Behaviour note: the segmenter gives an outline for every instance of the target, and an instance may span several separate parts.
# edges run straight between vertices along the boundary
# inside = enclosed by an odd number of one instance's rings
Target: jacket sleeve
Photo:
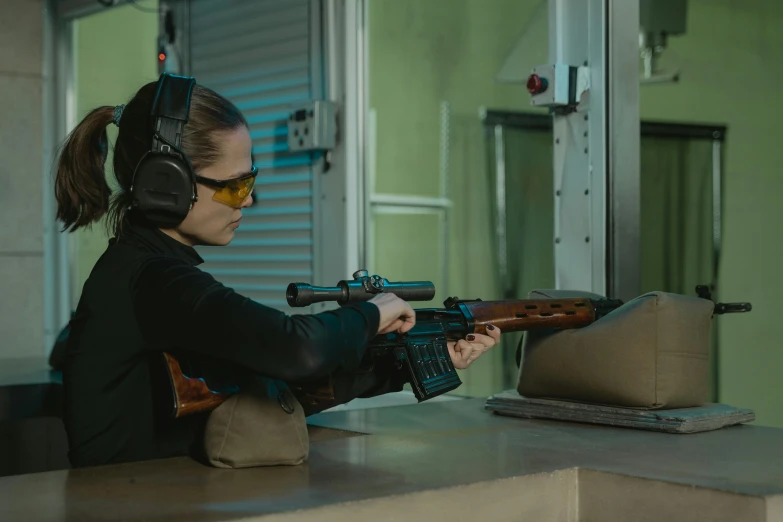
[[[306,400],[300,400],[306,416],[310,416],[332,407],[347,403],[357,398],[369,398],[389,393],[402,391],[405,385],[409,380],[406,370],[397,368],[390,364],[381,364],[371,371],[351,372],[338,372],[332,376],[335,396],[333,401],[320,401],[311,403]]]
[[[209,273],[172,258],[156,258],[145,263],[131,281],[131,292],[137,323],[149,349],[163,350],[175,348],[212,356],[232,362],[264,376],[290,382],[309,382],[324,377],[339,368],[349,370],[358,366],[368,343],[378,329],[380,314],[376,305],[366,302],[355,303],[335,310],[314,314],[289,315],[251,300],[217,281]]]

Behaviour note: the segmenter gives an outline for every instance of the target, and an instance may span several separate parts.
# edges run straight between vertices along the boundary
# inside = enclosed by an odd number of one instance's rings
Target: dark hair
[[[114,120],[114,107],[104,106],[92,110],[74,129],[63,144],[57,167],[55,183],[55,195],[58,205],[57,217],[70,232],[95,222],[108,213],[107,229],[115,235],[119,235],[128,209],[132,202],[130,187],[136,166],[151,146],[153,121],[150,113],[157,87],[157,81],[143,86],[127,104],[120,119],[118,136],[114,148],[114,174],[120,189],[113,194],[107,182],[104,167],[108,151],[107,127]],[[188,157],[196,172],[214,163],[220,155],[217,141],[221,134],[249,124],[235,105],[213,91],[200,85],[195,85],[192,92],[189,120],[184,129],[181,148]]]

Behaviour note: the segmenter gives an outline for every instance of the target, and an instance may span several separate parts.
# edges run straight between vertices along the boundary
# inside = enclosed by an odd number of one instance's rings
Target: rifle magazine
[[[407,366],[410,376],[410,383],[418,402],[422,402],[460,387],[462,383],[452,363],[448,350],[445,338],[437,339],[420,339],[412,338],[407,340],[404,348],[395,350],[397,358]]]

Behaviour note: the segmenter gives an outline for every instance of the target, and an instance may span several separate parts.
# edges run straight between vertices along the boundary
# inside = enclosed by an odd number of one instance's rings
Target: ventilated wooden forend
[[[178,418],[189,415],[213,410],[229,398],[232,394],[213,392],[203,379],[185,376],[177,359],[165,352],[164,355],[174,394],[174,417]]]
[[[567,299],[520,300],[475,302],[465,303],[475,320],[475,333],[486,334],[486,325],[491,324],[501,329],[503,333],[516,331],[579,328],[589,325],[595,321],[595,309],[590,299],[576,298]]]

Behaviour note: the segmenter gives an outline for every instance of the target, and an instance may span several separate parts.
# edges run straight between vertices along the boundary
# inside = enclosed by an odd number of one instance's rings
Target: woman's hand
[[[369,300],[369,302],[373,303],[379,308],[380,314],[380,320],[377,334],[384,334],[392,332],[405,333],[409,331],[415,324],[415,313],[410,304],[391,293],[381,293]]]
[[[453,364],[456,369],[465,369],[484,353],[498,343],[501,334],[500,329],[491,325],[487,325],[487,335],[475,334],[468,335],[465,340],[451,341],[447,343],[448,348]]]

